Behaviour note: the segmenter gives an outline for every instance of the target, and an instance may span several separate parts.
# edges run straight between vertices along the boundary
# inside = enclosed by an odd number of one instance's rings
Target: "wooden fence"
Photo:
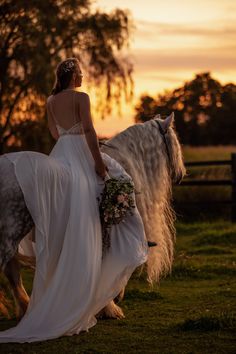
[[[190,167],[205,166],[219,166],[226,165],[231,167],[231,179],[200,180],[192,180],[182,181],[179,186],[231,186],[232,189],[231,194],[231,199],[229,200],[213,202],[214,204],[217,203],[229,205],[231,206],[231,218],[232,222],[236,222],[236,153],[231,153],[231,160],[206,161],[202,161],[190,162],[185,163],[186,168]]]

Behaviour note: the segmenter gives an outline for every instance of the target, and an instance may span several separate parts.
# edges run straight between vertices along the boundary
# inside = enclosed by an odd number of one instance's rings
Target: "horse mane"
[[[158,281],[160,277],[167,274],[171,269],[173,260],[175,236],[175,229],[174,224],[175,218],[175,214],[171,206],[172,188],[172,182],[168,165],[168,159],[162,137],[154,119],[147,122],[135,124],[105,142],[111,145],[115,148],[104,146],[100,149],[118,161],[132,178],[136,189],[141,194],[136,194],[136,199],[137,207],[143,220],[146,236],[148,240],[156,242],[157,246],[149,249],[149,255],[147,263],[147,278],[149,282]],[[173,163],[181,165],[182,157],[181,150],[175,133],[173,129],[169,127],[167,136],[169,149],[171,157]],[[183,168],[180,165],[179,169]]]

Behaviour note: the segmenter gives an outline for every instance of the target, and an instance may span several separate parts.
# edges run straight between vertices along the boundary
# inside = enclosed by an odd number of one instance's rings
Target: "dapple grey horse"
[[[170,204],[172,187],[172,183],[179,181],[183,178],[185,171],[181,148],[173,126],[173,113],[163,121],[159,115],[149,121],[131,126],[111,139],[107,140],[105,145],[101,146],[101,151],[106,153],[118,161],[132,178],[139,193],[136,197],[137,206],[143,220],[147,239],[158,245],[150,249],[147,265],[147,277],[150,282],[156,281],[170,270],[173,260],[173,253],[175,237],[174,220],[174,214]],[[25,313],[29,299],[22,282],[17,254],[19,243],[34,227],[33,220],[25,204],[24,197],[14,173],[14,166],[3,154],[0,158],[0,267],[8,279],[12,288],[18,308],[18,316],[20,317]],[[103,316],[117,318],[123,317],[122,310],[112,301],[102,312]],[[123,297],[123,291],[119,298]]]

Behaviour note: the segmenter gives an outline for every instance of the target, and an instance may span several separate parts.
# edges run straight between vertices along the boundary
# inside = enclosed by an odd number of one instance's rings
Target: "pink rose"
[[[119,203],[123,203],[125,199],[124,196],[125,195],[119,195],[118,194],[117,199]]]

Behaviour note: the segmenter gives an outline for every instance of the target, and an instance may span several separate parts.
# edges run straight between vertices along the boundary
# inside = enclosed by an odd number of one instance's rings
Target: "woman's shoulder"
[[[48,104],[52,99],[54,95],[51,95],[47,97],[46,103]]]
[[[83,104],[88,105],[90,104],[90,100],[89,95],[85,92],[79,91],[75,91],[77,96],[77,98],[80,104],[82,103]]]
[[[76,93],[79,99],[86,99],[84,100],[89,99],[89,95],[85,92],[81,91],[77,91],[75,90]]]
[[[76,93],[76,98],[77,96],[78,100],[82,101],[86,101],[86,102],[90,100],[89,97],[89,96],[86,92],[74,90],[72,91]],[[51,94],[51,95],[47,97],[47,101],[46,102],[48,103],[54,99],[55,95]]]

